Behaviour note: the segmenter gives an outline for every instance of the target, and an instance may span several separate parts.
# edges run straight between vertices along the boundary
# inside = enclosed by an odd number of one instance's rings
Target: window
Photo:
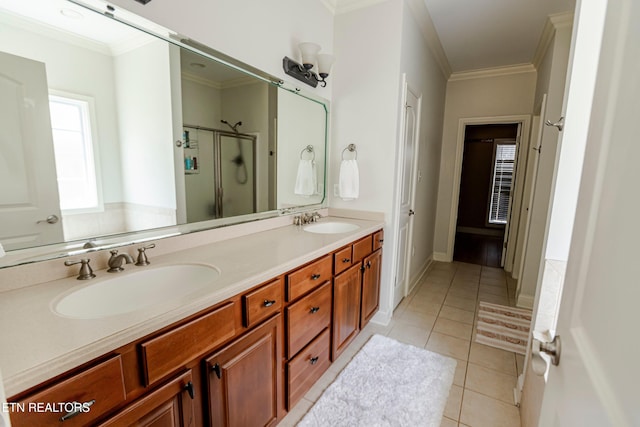
[[[490,201],[488,222],[491,224],[506,224],[508,219],[508,214],[510,195],[512,188],[514,173],[514,166],[516,151],[516,144],[512,143],[496,143],[495,148]]]
[[[102,209],[102,202],[98,185],[91,124],[91,99],[69,94],[59,95],[51,94],[49,98],[55,160],[61,209],[67,213],[93,211]]]

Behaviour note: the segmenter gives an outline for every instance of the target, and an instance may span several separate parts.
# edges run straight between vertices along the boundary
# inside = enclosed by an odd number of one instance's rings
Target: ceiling
[[[576,0],[410,0],[409,3],[423,1],[428,11],[451,69],[454,73],[532,63],[548,16],[550,15],[574,10]],[[321,0],[330,10],[337,14],[347,12],[381,2],[386,0]]]
[[[548,15],[570,11],[575,8],[575,0],[424,0],[450,65],[453,72],[458,72],[532,63],[538,43],[540,39]]]

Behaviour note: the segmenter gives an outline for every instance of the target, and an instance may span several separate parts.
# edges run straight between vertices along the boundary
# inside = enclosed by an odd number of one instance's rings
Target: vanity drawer
[[[211,350],[236,334],[234,314],[234,302],[229,302],[213,311],[172,330],[158,336],[141,344],[142,358],[144,367],[145,383],[149,385],[182,367],[199,355]]]
[[[373,251],[374,251],[382,247],[383,245],[384,238],[384,234],[383,230],[379,230],[373,234]]]
[[[332,297],[331,282],[327,281],[321,287],[299,301],[286,308],[287,318],[287,356],[292,357],[318,334],[330,324],[331,318],[331,305]]]
[[[330,365],[330,335],[329,328],[328,328],[287,364],[288,380],[288,400],[287,404],[288,410],[291,410],[296,404],[322,375]]]
[[[342,249],[341,249],[334,253],[334,276],[340,273],[348,268],[352,265],[352,246],[350,245]]]
[[[280,310],[283,304],[283,280],[279,278],[243,296],[243,313],[245,327],[251,328]]]
[[[75,426],[88,425],[98,418],[126,400],[126,395],[122,367],[121,355],[117,355],[94,366],[84,370],[73,376],[18,402],[20,405],[24,404],[24,411],[10,413],[12,426],[32,426],[59,425],[63,423],[59,419],[73,411],[74,403],[77,407],[79,414],[64,420],[64,426]],[[58,406],[55,408],[45,408],[48,403]]]
[[[332,272],[332,256],[328,255],[292,273],[287,276],[287,300],[292,301],[318,286],[331,278]]]
[[[358,241],[353,244],[353,262],[354,264],[361,261],[365,257],[371,253],[372,253],[373,239],[372,235],[370,235]]]

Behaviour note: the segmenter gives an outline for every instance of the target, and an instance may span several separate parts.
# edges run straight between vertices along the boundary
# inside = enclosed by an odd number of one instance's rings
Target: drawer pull
[[[314,357],[310,359],[310,363],[311,365],[315,365],[318,361],[319,360],[319,356],[315,356],[317,357]]]
[[[319,274],[312,274],[311,276],[311,280],[317,280],[322,276]]]
[[[320,309],[320,307],[313,307],[310,309],[310,313],[313,313],[311,314],[317,313]]]
[[[343,258],[342,261],[344,263],[349,263],[351,261],[350,258]]]
[[[63,422],[76,416],[82,413],[89,412],[91,406],[96,402],[95,399],[93,399],[85,403],[75,402],[71,403],[75,409],[72,411],[68,412],[59,419],[59,421]]]
[[[275,304],[277,302],[274,300],[267,300],[265,299],[263,303],[264,308],[265,307],[269,307]]]
[[[219,380],[221,377],[221,369],[218,363],[217,363],[211,367],[212,370],[216,375]]]
[[[193,400],[195,396],[195,393],[193,384],[190,380],[184,387],[184,388],[188,393],[191,399]]]
[[[384,239],[379,239],[379,243],[381,243],[381,245],[384,241]]]

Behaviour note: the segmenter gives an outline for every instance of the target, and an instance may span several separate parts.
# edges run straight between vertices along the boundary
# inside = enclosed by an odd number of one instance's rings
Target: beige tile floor
[[[395,311],[391,323],[387,326],[369,323],[353,342],[278,426],[294,426],[320,396],[325,389],[369,338],[373,334],[380,334],[454,358],[458,361],[453,385],[450,391],[441,427],[520,427],[519,409],[513,404],[513,389],[523,364],[523,357],[514,353],[497,349],[474,342],[478,300],[506,305],[514,305],[515,281],[507,277],[502,269],[454,262],[450,263],[433,263],[427,274]]]

